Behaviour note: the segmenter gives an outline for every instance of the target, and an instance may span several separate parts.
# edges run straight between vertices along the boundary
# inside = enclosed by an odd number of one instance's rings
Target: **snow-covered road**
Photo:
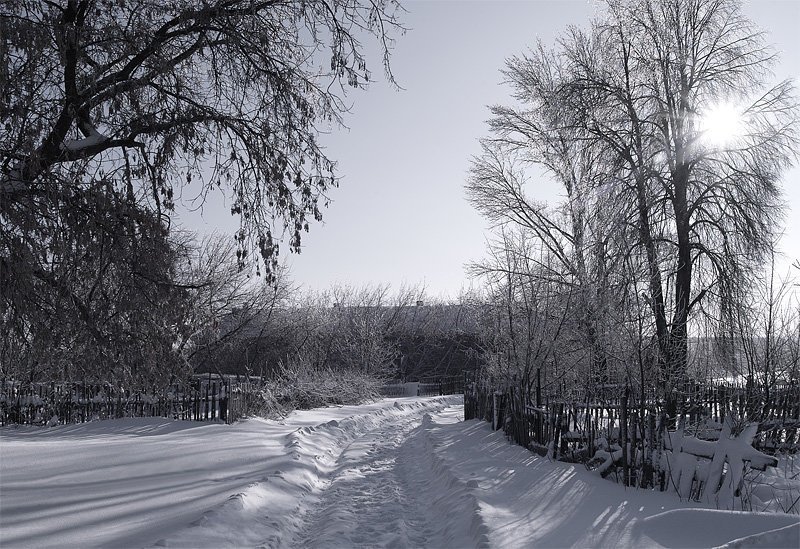
[[[429,434],[432,423],[431,413],[438,415],[445,411],[461,413],[461,406],[433,409],[417,414],[390,415],[374,427],[362,432],[347,443],[335,457],[330,453],[312,456],[323,473],[321,483],[307,501],[307,511],[301,515],[290,545],[315,548],[358,547],[473,547],[484,544],[486,539],[481,530],[472,527],[477,508],[475,499],[470,497],[466,485],[449,476],[435,456]],[[313,430],[299,430],[291,435],[289,445],[304,462],[312,457],[309,450],[319,447],[314,443],[320,432],[342,427],[328,423]],[[264,546],[279,545],[277,538],[271,537]],[[464,501],[472,505],[464,509]]]
[[[433,470],[419,457],[424,455],[420,423],[419,418],[402,418],[390,422],[357,438],[347,446],[337,460],[333,474],[321,494],[318,502],[304,519],[303,527],[296,538],[297,544],[306,547],[345,547],[365,545],[404,547],[443,546],[445,542],[432,519],[433,515],[426,488],[432,483]]]
[[[359,534],[368,544],[376,544],[378,532],[388,544],[419,546],[429,534],[423,525],[426,515],[417,509],[410,468],[418,469],[404,440],[419,444],[420,425],[426,415],[460,403],[460,396],[386,400],[363,406],[347,406],[295,412],[282,421],[251,419],[231,426],[143,418],[105,421],[46,429],[10,428],[0,429],[0,547],[138,547],[159,546],[200,547],[285,547],[308,543],[353,545]],[[325,543],[325,534],[337,542]],[[325,507],[337,512],[322,512]]]
[[[229,426],[151,419],[114,420],[45,429],[0,429],[0,546],[5,547],[442,547],[627,547],[800,546],[800,519],[795,515],[738,513],[708,509],[714,505],[681,502],[674,495],[623,488],[576,466],[546,460],[510,443],[486,423],[475,420],[463,422],[459,396],[384,400],[373,404],[295,412],[281,422],[252,419]]]

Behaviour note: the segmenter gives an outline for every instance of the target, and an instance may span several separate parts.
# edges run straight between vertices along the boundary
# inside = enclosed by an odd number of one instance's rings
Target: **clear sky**
[[[509,103],[509,89],[501,84],[500,70],[507,58],[523,52],[538,39],[550,44],[567,25],[586,25],[594,8],[588,0],[488,1],[403,1],[407,12],[401,19],[410,31],[396,39],[391,68],[403,90],[397,91],[385,83],[378,58],[372,57],[373,76],[377,81],[365,92],[350,93],[354,109],[345,119],[349,128],[322,137],[331,158],[337,160],[341,186],[331,192],[332,204],[324,213],[324,223],[312,225],[310,233],[304,235],[303,252],[287,256],[294,281],[312,289],[324,290],[337,283],[363,284],[389,283],[396,288],[403,284],[423,283],[429,294],[454,296],[470,283],[463,266],[483,257],[488,234],[483,221],[465,200],[464,185],[471,156],[479,152],[478,138],[487,135],[488,104]],[[769,41],[783,54],[776,77],[800,80],[800,0],[756,0],[745,7],[747,15],[769,33]],[[788,210],[783,269],[800,254],[800,168],[793,169],[784,180]],[[202,232],[220,231],[232,234],[238,224],[223,204],[208,204],[203,213],[183,216],[185,227]],[[553,185],[543,182],[528,191],[537,199],[553,201],[559,197]]]

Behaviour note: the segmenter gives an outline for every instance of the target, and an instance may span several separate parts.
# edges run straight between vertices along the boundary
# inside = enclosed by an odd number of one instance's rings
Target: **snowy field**
[[[0,429],[0,546],[5,547],[476,547],[800,547],[800,518],[796,515],[739,513],[709,509],[679,501],[676,496],[623,488],[573,465],[548,461],[507,442],[502,433],[477,420],[462,422],[461,396],[385,400],[372,404],[294,412],[283,421],[247,420],[231,426],[153,419],[124,419],[45,429],[9,428]]]

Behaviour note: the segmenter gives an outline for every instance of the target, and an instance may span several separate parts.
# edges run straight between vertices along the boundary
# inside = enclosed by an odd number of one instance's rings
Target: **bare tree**
[[[485,341],[484,356],[486,374],[501,382],[516,383],[523,391],[525,398],[532,398],[538,377],[543,388],[554,393],[565,386],[585,386],[589,371],[581,366],[587,362],[579,359],[587,354],[585,346],[570,340],[569,333],[572,328],[571,316],[574,312],[575,286],[556,283],[546,275],[553,271],[557,259],[549,259],[549,250],[523,229],[503,228],[497,242],[490,246],[488,259],[471,267],[472,272],[486,282],[489,293],[487,333],[483,335]]]
[[[774,58],[762,37],[742,15],[738,2],[725,0],[613,1],[589,37],[575,30],[564,44],[570,58],[574,60],[574,83],[566,96],[573,108],[584,114],[583,128],[612,151],[619,168],[616,173],[620,187],[626,189],[637,212],[635,220],[649,273],[649,303],[654,316],[663,370],[668,388],[684,377],[687,363],[688,323],[692,309],[711,293],[724,298],[736,278],[763,259],[779,220],[779,174],[790,164],[796,143],[797,109],[790,82],[769,86],[769,68]],[[708,142],[702,116],[722,102],[740,103],[742,135],[724,144]]]
[[[622,215],[612,192],[598,193],[596,189],[606,189],[609,169],[603,148],[591,142],[576,116],[559,96],[568,76],[568,60],[540,46],[524,56],[510,58],[504,72],[518,106],[494,106],[491,110],[494,116],[489,122],[492,137],[483,141],[483,155],[473,160],[467,191],[474,206],[493,222],[514,224],[524,228],[545,247],[551,268],[551,280],[575,289],[574,315],[579,318],[583,339],[592,364],[595,378],[601,381],[608,376],[608,352],[603,336],[610,281],[608,275],[621,256],[610,252],[614,228],[620,227]],[[544,168],[544,175],[553,178],[563,189],[564,201],[556,205],[546,205],[530,198],[529,190],[537,184],[526,175],[531,165]]]
[[[404,315],[404,311],[413,305],[416,300],[422,297],[420,289],[412,287],[402,287],[394,292],[388,284],[356,288],[349,286],[338,286],[333,288],[331,296],[335,305],[332,309],[334,322],[331,324],[333,344],[333,358],[341,366],[354,370],[361,370],[371,374],[387,377],[396,377],[399,355],[397,340],[393,336]]]
[[[630,282],[640,284],[653,321],[640,325],[653,327],[664,394],[673,396],[687,376],[689,324],[692,312],[705,301],[728,303],[736,285],[763,262],[780,220],[780,176],[796,155],[798,110],[790,81],[771,85],[769,69],[775,58],[759,32],[745,19],[736,0],[610,0],[587,32],[569,28],[553,54],[541,49],[512,61],[508,72],[521,108],[495,108],[493,127],[505,149],[526,150],[533,160],[545,165],[566,186],[572,231],[534,215],[542,210],[519,201],[502,206],[533,219],[537,239],[558,250],[553,256],[569,258],[564,270],[580,272],[580,254],[560,252],[578,241],[582,231],[575,229],[587,210],[582,206],[603,207],[598,197],[608,197],[618,206],[606,227],[608,237],[595,240],[602,245],[616,242],[610,266],[618,272],[639,273]],[[735,104],[741,130],[727,142],[714,142],[708,136],[707,114],[722,104]],[[676,414],[676,400],[669,396],[668,415]],[[569,190],[570,183],[579,201],[574,208]],[[581,170],[582,154],[588,154],[587,170]]]
[[[149,277],[156,290],[173,282],[166,268],[145,273],[134,264],[135,250],[166,241],[175,200],[183,188],[197,189],[204,200],[219,189],[231,199],[231,213],[241,220],[235,236],[240,267],[251,261],[269,280],[275,277],[279,244],[287,236],[290,249],[299,253],[302,235],[328,202],[327,191],[336,184],[335,164],[316,142],[319,129],[342,122],[347,88],[367,87],[371,77],[359,40],[371,35],[378,41],[389,80],[388,54],[393,32],[402,30],[395,17],[399,6],[392,0],[362,3],[357,0],[306,2],[295,0],[119,0],[1,0],[0,7],[0,284],[3,330],[16,330],[21,340],[30,339],[28,331],[48,328],[35,320],[37,295],[57,294],[66,306],[60,322],[84,324],[97,342],[105,338],[103,316],[95,306],[97,290],[109,278],[134,274],[141,285]],[[76,290],[81,277],[90,285],[88,293]],[[118,314],[126,302],[116,300]]]
[[[786,275],[781,276],[775,272],[775,259],[773,250],[768,264],[762,271],[757,273],[732,296],[734,301],[725,310],[726,316],[721,319],[722,333],[731,334],[727,340],[728,346],[727,376],[743,378],[750,393],[757,386],[764,400],[758,402],[754,394],[748,394],[748,413],[756,419],[769,417],[771,408],[776,404],[771,397],[776,386],[796,381],[798,373],[798,359],[796,349],[800,320],[797,309],[796,296],[792,294],[794,279]]]
[[[265,331],[274,327],[274,318],[280,309],[285,307],[292,293],[297,291],[285,270],[278,271],[272,284],[239,269],[233,243],[220,235],[214,234],[198,242],[192,239],[181,243],[176,283],[182,291],[181,323],[176,331],[174,345],[190,371],[215,371],[219,373],[230,363],[236,363],[238,358],[231,354],[244,353],[245,368],[249,366],[249,348]]]

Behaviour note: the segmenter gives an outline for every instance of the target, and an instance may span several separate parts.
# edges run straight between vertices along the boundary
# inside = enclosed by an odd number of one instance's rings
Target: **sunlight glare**
[[[741,112],[735,105],[728,103],[721,103],[711,106],[701,115],[699,127],[704,141],[713,146],[724,146],[742,135],[743,129],[743,124]]]

